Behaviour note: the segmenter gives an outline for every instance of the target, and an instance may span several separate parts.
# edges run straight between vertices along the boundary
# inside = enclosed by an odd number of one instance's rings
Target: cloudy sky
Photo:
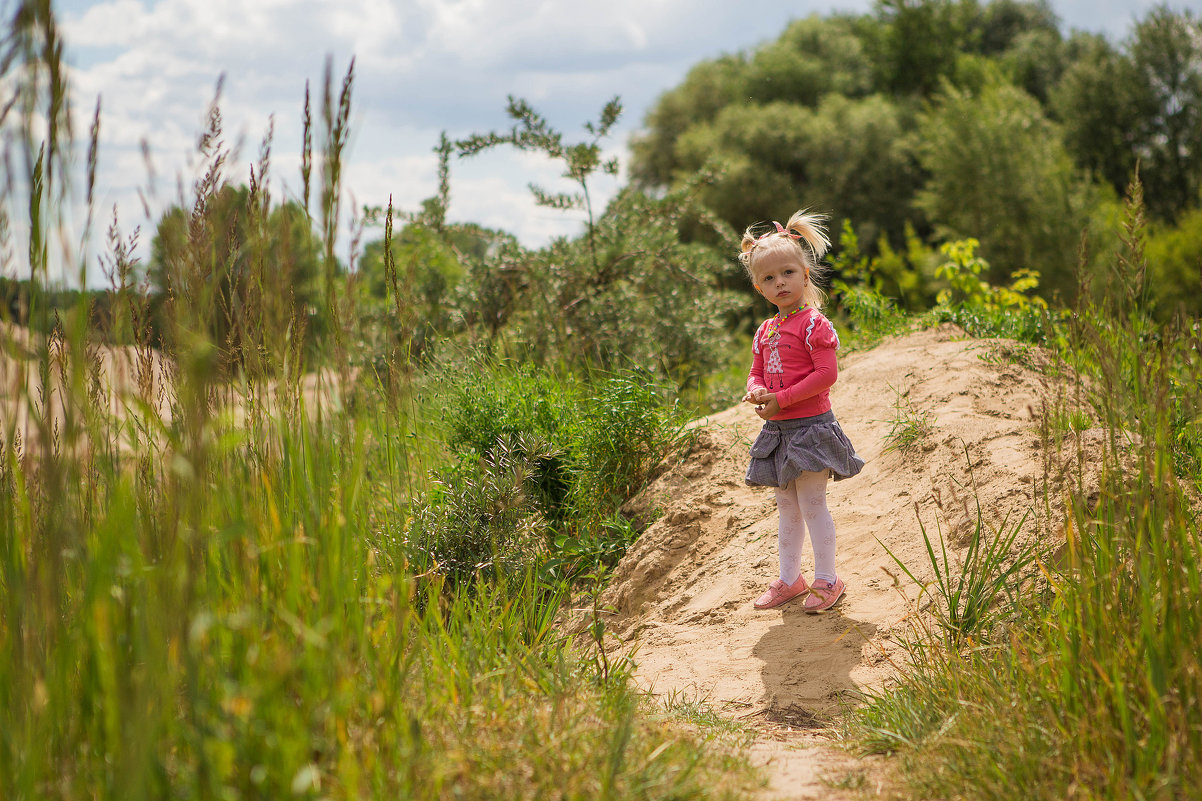
[[[570,138],[584,136],[582,128],[614,94],[621,97],[625,114],[609,146],[621,158],[627,139],[660,93],[675,86],[697,61],[751,48],[776,36],[791,19],[814,13],[869,11],[873,0],[619,0],[587,5],[567,0],[61,0],[55,4],[67,44],[77,131],[86,133],[98,96],[102,111],[98,196],[102,219],[116,205],[123,230],[141,226],[144,254],[158,216],[194,178],[196,140],[220,76],[224,78],[221,106],[228,142],[243,144],[228,177],[244,183],[270,123],[274,125],[272,189],[276,197],[297,197],[302,113],[306,80],[318,94],[327,58],[340,78],[354,56],[353,138],[347,167],[345,215],[364,204],[385,204],[391,195],[396,206],[410,210],[436,190],[436,159],[432,151],[443,129],[453,138],[508,127],[504,111],[507,94],[525,98]],[[534,156],[500,151],[452,165],[452,218],[510,230],[529,246],[579,230],[580,218],[536,208],[525,185],[532,180],[563,192],[555,167]],[[1064,27],[1102,32],[1119,41],[1155,0],[1052,0]],[[617,184],[598,181],[599,203],[612,194]]]

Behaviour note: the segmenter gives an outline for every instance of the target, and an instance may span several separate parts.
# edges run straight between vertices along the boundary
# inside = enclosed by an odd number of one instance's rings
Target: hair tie
[[[802,239],[802,235],[793,231],[787,229],[778,221],[772,221],[776,231],[768,231],[755,238],[752,244],[752,248],[764,239],[774,234],[782,234],[787,236],[796,240]]]

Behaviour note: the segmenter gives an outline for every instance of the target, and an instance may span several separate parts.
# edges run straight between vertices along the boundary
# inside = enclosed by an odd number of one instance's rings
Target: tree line
[[[1191,12],[1162,5],[1149,11],[1120,43],[1080,30],[1065,34],[1048,2],[1019,0],[880,0],[868,15],[838,14],[797,19],[776,39],[751,50],[701,62],[653,106],[632,146],[631,174],[636,185],[651,191],[680,185],[703,173],[711,177],[702,194],[705,203],[734,228],[807,205],[849,222],[869,250],[906,248],[908,229],[924,243],[976,237],[996,282],[1023,268],[1041,273],[1043,293],[1069,301],[1077,288],[1084,231],[1087,264],[1096,264],[1113,245],[1116,204],[1138,167],[1153,228],[1152,250],[1165,279],[1165,303],[1180,295],[1170,284],[1185,281],[1197,287],[1202,229],[1202,24]],[[907,292],[901,274],[922,267],[907,263],[891,289],[911,306],[929,302],[932,287]]]

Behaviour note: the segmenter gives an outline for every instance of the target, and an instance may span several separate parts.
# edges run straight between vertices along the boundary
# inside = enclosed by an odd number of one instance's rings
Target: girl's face
[[[752,263],[751,268],[756,290],[783,313],[794,311],[802,304],[803,290],[807,282],[805,268],[795,255],[786,249],[775,249],[766,252]]]

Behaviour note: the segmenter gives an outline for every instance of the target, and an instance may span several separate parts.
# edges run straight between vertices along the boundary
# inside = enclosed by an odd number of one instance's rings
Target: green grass
[[[889,419],[890,429],[884,436],[886,444],[884,452],[896,451],[905,453],[923,446],[934,432],[937,420],[933,413],[916,409],[908,397],[909,389],[903,390],[890,385],[890,389],[895,393],[894,415]]]
[[[1142,211],[1138,185],[1133,190],[1125,226],[1126,250],[1114,270],[1127,280],[1099,304],[1084,307],[1060,337],[1063,358],[1082,378],[1075,396],[1088,401],[1089,414],[1066,405],[1053,414],[1068,428],[1045,427],[1046,446],[1093,420],[1110,434],[1088,467],[1100,469],[1100,491],[1093,494],[1083,473],[1041,504],[1067,509],[1063,557],[1038,562],[1045,581],[980,607],[1003,623],[975,637],[915,637],[909,644],[912,667],[859,711],[853,729],[862,748],[900,755],[912,793],[925,797],[1007,800],[1019,788],[1026,799],[1186,798],[1202,785],[1202,645],[1202,580],[1195,568],[1202,548],[1194,490],[1201,484],[1198,442],[1187,425],[1202,401],[1196,354],[1202,343],[1196,323],[1155,326],[1144,311],[1142,291],[1129,278],[1142,275]],[[982,573],[967,569],[961,577],[937,573],[938,620],[950,622],[961,605],[956,590]],[[943,561],[928,544],[928,557],[937,568]],[[1004,576],[1002,566],[983,575]]]
[[[395,443],[404,440],[407,422],[383,414],[322,422],[261,417],[245,428],[227,414],[205,418],[197,452],[144,440],[136,453],[83,462],[46,454],[34,474],[9,449],[0,476],[0,590],[0,782],[7,798],[447,797],[730,798],[741,781],[734,748],[657,721],[621,676],[602,682],[584,644],[566,640],[553,625],[567,586],[543,581],[534,572],[496,571],[467,591],[452,591],[437,568],[418,577],[410,565],[419,553],[407,539],[405,504],[393,495],[399,480]]]
[[[0,794],[6,799],[464,798],[699,799],[744,797],[754,778],[735,739],[664,715],[635,691],[621,655],[598,654],[591,638],[569,639],[556,626],[572,571],[547,568],[556,554],[601,574],[634,534],[610,513],[680,437],[676,412],[635,376],[609,376],[593,381],[544,374],[542,400],[569,397],[571,416],[535,443],[529,430],[523,372],[495,366],[491,375],[509,387],[484,411],[422,372],[408,335],[379,338],[387,352],[360,354],[354,274],[334,263],[340,168],[353,76],[348,71],[339,93],[328,76],[317,131],[305,106],[304,207],[323,254],[321,330],[305,334],[306,319],[266,313],[269,299],[288,292],[270,281],[275,252],[264,237],[240,243],[237,257],[255,268],[241,275],[212,242],[225,229],[207,212],[227,178],[217,105],[202,140],[202,170],[184,212],[188,251],[171,267],[181,295],[156,299],[136,290],[128,240],[114,235],[114,301],[101,316],[83,292],[72,309],[52,309],[37,290],[29,298],[30,346],[6,340],[2,351],[26,359],[4,398],[29,412],[27,429],[6,416],[0,438]],[[29,140],[28,175],[6,176],[5,187],[32,187],[33,197],[6,197],[9,207],[29,207],[35,247],[54,240],[67,189],[50,176],[67,174],[68,153]],[[139,370],[123,394],[103,384],[99,347],[114,338],[131,344]],[[440,413],[450,409],[477,424],[517,420],[517,430],[478,443],[449,445]],[[531,477],[552,454],[567,455],[561,508],[553,509]],[[31,70],[10,75],[31,103],[65,104],[64,87],[38,84],[45,72]],[[385,252],[396,321],[412,320],[415,303]],[[247,200],[251,212],[267,208],[267,143]],[[54,38],[53,18],[38,4],[26,4],[33,37]],[[305,391],[305,370],[318,367],[334,402]],[[156,378],[145,366],[160,352],[170,369]],[[157,334],[146,324],[159,300],[166,310]]]

